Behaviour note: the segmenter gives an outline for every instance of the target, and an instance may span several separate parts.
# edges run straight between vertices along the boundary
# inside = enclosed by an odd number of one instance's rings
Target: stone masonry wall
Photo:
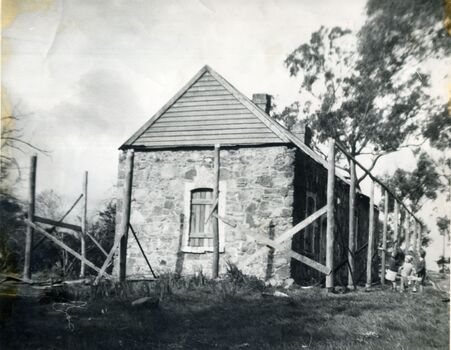
[[[184,274],[193,274],[201,270],[206,276],[211,274],[212,253],[181,253],[182,235],[189,222],[189,213],[181,220],[181,215],[186,214],[185,201],[187,183],[201,184],[213,188],[213,150],[165,150],[157,151],[135,152],[131,216],[131,222],[154,269],[160,273],[167,272],[178,272]],[[225,202],[224,215],[238,224],[236,228],[222,224],[225,239],[224,251],[220,254],[220,273],[226,273],[226,261],[237,264],[261,246],[245,233],[269,237],[269,225],[272,224],[275,238],[292,226],[293,191],[295,150],[287,146],[272,146],[270,147],[251,147],[228,149],[220,149],[220,180],[225,192]],[[255,275],[261,278],[274,276],[278,279],[290,278],[290,261],[278,250],[268,262],[268,252],[247,266],[239,266],[245,273]],[[128,238],[127,261],[127,275],[149,274],[148,268],[131,233]],[[124,178],[124,166],[125,156],[121,155],[119,160],[118,193],[122,193]],[[120,225],[122,201],[119,194],[117,224]],[[286,244],[287,250],[292,246],[289,240]]]

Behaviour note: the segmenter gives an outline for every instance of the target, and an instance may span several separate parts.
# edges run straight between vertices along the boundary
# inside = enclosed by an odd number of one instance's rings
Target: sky
[[[83,171],[89,171],[89,207],[91,214],[98,208],[101,201],[112,196],[116,182],[118,147],[163,105],[205,64],[209,65],[247,96],[257,93],[271,93],[279,106],[285,106],[297,99],[300,82],[290,77],[283,63],[288,54],[310,38],[311,33],[322,26],[341,26],[356,30],[363,24],[365,1],[359,0],[338,1],[334,0],[212,1],[205,0],[163,1],[56,1],[4,0],[3,9],[9,16],[3,20],[2,64],[2,93],[17,114],[23,115],[21,126],[27,141],[50,152],[48,156],[38,154],[37,190],[52,189],[61,194],[69,201],[76,198],[81,191]],[[395,156],[387,160],[381,169],[392,169],[394,164],[411,169],[413,156]],[[18,154],[26,181],[29,159]],[[433,222],[436,215],[432,204],[423,215]],[[441,245],[430,250],[435,255]],[[25,189],[27,184],[23,182],[18,187]],[[439,212],[445,209],[441,202]]]

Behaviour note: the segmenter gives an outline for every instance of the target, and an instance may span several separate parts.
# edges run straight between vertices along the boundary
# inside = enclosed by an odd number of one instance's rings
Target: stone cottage
[[[283,250],[270,251],[242,266],[241,262],[263,245],[251,237],[260,235],[269,238],[276,238],[285,231],[326,204],[326,191],[327,173],[325,161],[308,147],[309,133],[304,130],[290,132],[269,116],[270,96],[256,93],[251,101],[211,68],[206,65],[158,112],[121,146],[120,150],[134,149],[133,185],[130,223],[136,231],[142,246],[152,265],[159,273],[172,272],[189,275],[201,271],[208,276],[211,272],[213,239],[211,221],[206,220],[213,203],[214,176],[213,171],[214,145],[220,145],[220,170],[218,207],[219,229],[220,274],[226,272],[228,262],[236,264],[246,273],[263,278],[275,278],[281,280],[292,277],[299,283],[309,283],[322,277],[319,272],[288,257]],[[325,254],[326,220],[325,215],[283,245],[285,250],[293,250],[324,264]],[[340,175],[337,179],[337,226],[334,255],[335,265],[339,264],[347,255],[348,183]],[[135,240],[129,234],[127,246],[127,275],[149,275],[148,268]],[[368,197],[358,194],[356,200],[357,249],[366,243],[368,222]],[[119,191],[124,185],[124,152],[119,157]],[[356,259],[356,274],[365,267],[358,260],[365,259],[366,249]],[[346,284],[346,268],[335,275],[338,283]],[[118,206],[117,226],[121,221],[121,200]]]

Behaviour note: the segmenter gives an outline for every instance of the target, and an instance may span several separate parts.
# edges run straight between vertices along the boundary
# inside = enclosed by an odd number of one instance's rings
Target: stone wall
[[[184,274],[193,274],[201,270],[206,276],[211,274],[212,252],[190,253],[182,252],[184,234],[186,234],[189,217],[186,212],[186,188],[198,187],[213,187],[213,150],[189,150],[139,151],[135,152],[131,216],[131,222],[152,265],[159,273],[168,272],[178,272]],[[225,273],[227,261],[237,263],[260,247],[247,233],[269,236],[270,224],[276,237],[292,226],[294,188],[293,190],[295,150],[287,146],[273,146],[269,147],[248,147],[220,149],[220,183],[221,193],[219,210],[227,219],[232,220],[237,224],[236,228],[221,223],[220,233],[224,238],[224,248],[220,255],[220,273]],[[278,279],[290,278],[290,261],[281,252],[277,251],[268,263],[268,252],[247,266],[241,267],[244,272],[262,278],[274,276]],[[128,236],[127,275],[149,274],[148,268],[132,235]],[[122,193],[124,178],[124,166],[125,156],[121,155],[119,160],[118,193]],[[120,225],[122,203],[119,197],[118,204],[117,225]],[[287,250],[292,246],[289,240],[286,244]]]

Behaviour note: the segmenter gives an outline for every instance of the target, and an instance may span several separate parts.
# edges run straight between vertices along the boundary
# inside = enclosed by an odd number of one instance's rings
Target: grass
[[[390,348],[409,349],[449,349],[449,304],[442,301],[443,294],[428,287],[423,294],[400,294],[386,290],[362,291],[338,295],[328,295],[319,289],[306,290],[293,288],[288,291],[290,298],[278,298],[262,294],[262,286],[255,282],[210,281],[202,279],[196,282],[176,281],[164,282],[164,288],[158,287],[147,292],[162,297],[159,307],[131,307],[127,298],[97,298],[85,303],[79,303],[66,314],[60,310],[70,304],[40,303],[30,298],[17,298],[1,299],[2,315],[9,314],[0,326],[0,349],[221,349],[386,349]],[[140,288],[141,292],[145,293],[146,288]],[[163,296],[160,290],[166,290]]]

